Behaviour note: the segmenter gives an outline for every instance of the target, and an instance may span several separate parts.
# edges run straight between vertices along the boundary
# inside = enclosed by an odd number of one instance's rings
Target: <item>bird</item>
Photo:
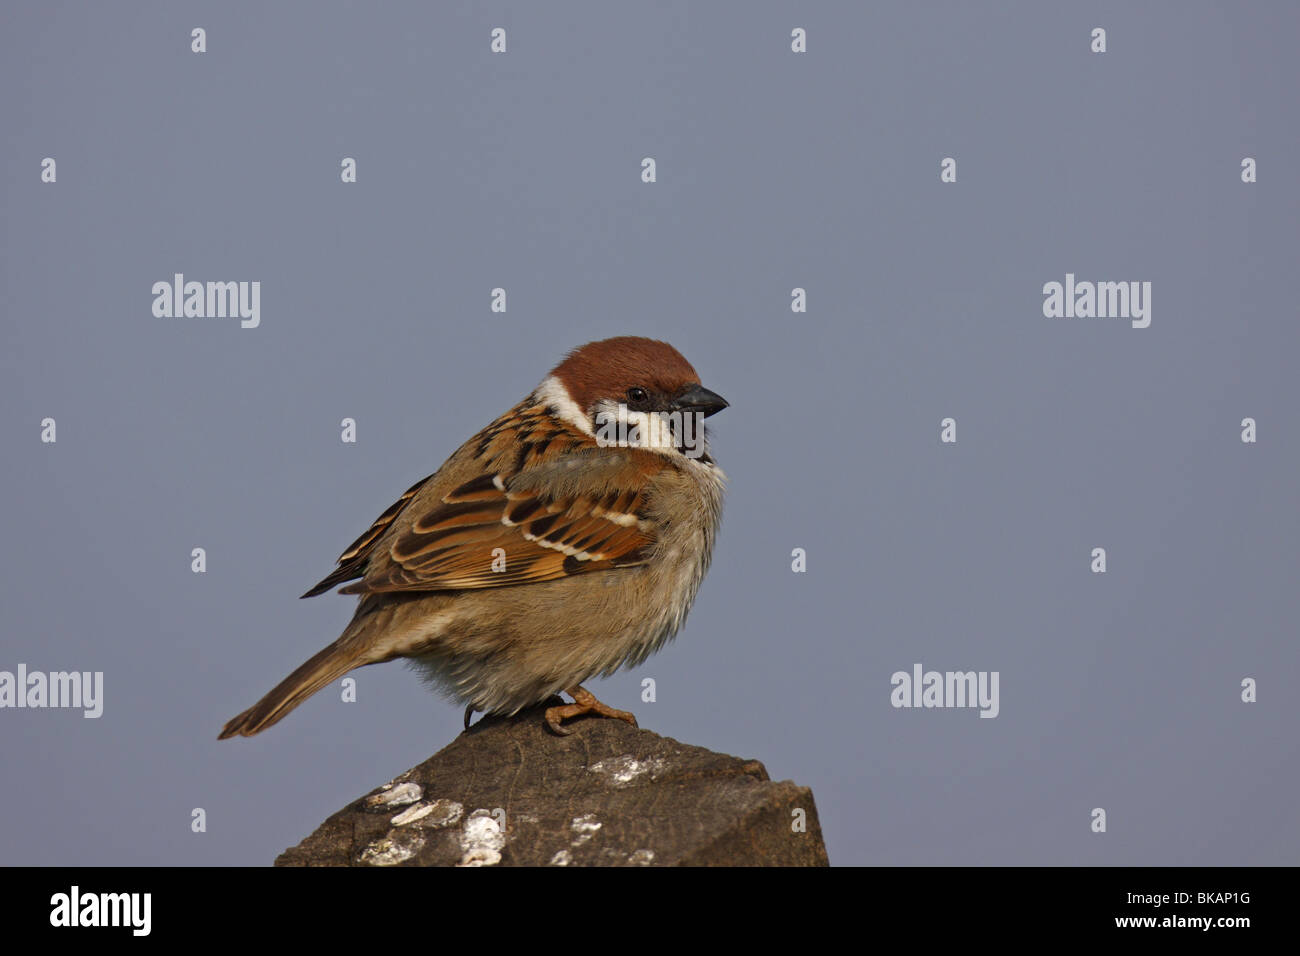
[[[726,475],[712,457],[703,421],[730,404],[702,384],[693,366],[670,343],[638,336],[620,336],[587,343],[569,352],[527,396],[460,446],[437,471],[412,486],[342,553],[335,569],[301,597],[332,591],[359,596],[354,615],[338,639],[302,664],[254,705],[227,722],[217,739],[256,735],[277,723],[310,696],[355,668],[404,658],[433,689],[464,706],[467,730],[474,713],[508,717],[566,692],[574,701],[547,707],[543,722],[557,735],[573,732],[564,722],[587,714],[637,723],[634,714],[605,705],[581,685],[644,661],[679,633],[709,567],[721,521]]]

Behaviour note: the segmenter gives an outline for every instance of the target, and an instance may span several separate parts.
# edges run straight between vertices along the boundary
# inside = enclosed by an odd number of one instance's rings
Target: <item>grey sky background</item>
[[[1298,611],[1297,177],[1300,8],[1293,4],[783,3],[496,3],[9,4],[0,31],[0,344],[4,507],[0,515],[0,669],[104,671],[105,713],[0,709],[0,862],[8,864],[267,864],[341,806],[432,754],[459,733],[461,715],[398,663],[359,670],[356,704],[329,687],[261,737],[217,743],[217,730],[343,629],[354,598],[296,599],[394,498],[535,385],[569,347],[614,334],[671,340],[732,406],[712,421],[716,457],[732,479],[719,549],[685,631],[646,664],[589,688],[668,737],[765,762],[771,775],[813,787],[832,864],[1295,864],[1300,853]],[[1000,671],[1000,715],[890,707],[890,675],[920,662],[928,669]],[[190,279],[261,281],[261,324],[153,317],[151,285],[178,272]],[[1078,279],[1152,282],[1152,323],[1043,317],[1043,283]],[[939,444],[939,420],[957,419],[958,444]],[[1092,27],[1107,28],[1108,53],[1088,52]],[[807,28],[809,53],[790,53],[791,28]],[[495,26],[508,30],[509,53],[488,52]],[[488,311],[494,286],[508,289],[508,313]],[[342,157],[357,158],[358,183],[340,183]],[[357,419],[357,444],[339,442],[341,418]],[[1089,572],[1094,546],[1108,549],[1108,573]],[[1240,182],[1244,156],[1258,159],[1259,183]],[[1240,702],[1242,678],[1259,680],[1259,702]],[[790,313],[793,287],[808,289],[808,313]],[[940,160],[957,158],[957,183],[939,182]],[[1107,809],[1108,833],[1090,832],[1091,808]],[[657,159],[658,183],[639,181],[644,156]],[[207,573],[190,572],[191,548],[207,549]],[[1258,444],[1240,442],[1245,416],[1258,420]],[[189,52],[194,26],[207,29],[207,53]],[[39,442],[44,417],[57,419],[57,444]],[[657,680],[657,703],[640,702],[641,678]],[[792,548],[807,549],[807,574],[791,573]],[[57,184],[39,181],[45,156],[57,159]],[[207,833],[190,832],[191,808],[206,809]]]

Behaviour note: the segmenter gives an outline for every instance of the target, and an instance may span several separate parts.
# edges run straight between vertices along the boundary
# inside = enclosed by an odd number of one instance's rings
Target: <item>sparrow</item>
[[[228,722],[217,739],[254,735],[277,723],[308,697],[355,668],[405,657],[436,690],[465,705],[466,728],[474,712],[507,716],[566,691],[575,702],[547,708],[543,719],[555,734],[570,733],[563,721],[588,713],[637,723],[633,714],[604,705],[581,685],[589,679],[638,665],[672,639],[684,623],[710,562],[720,522],[726,476],[711,457],[702,420],[729,405],[722,397],[702,386],[694,368],[673,346],[650,338],[622,336],[589,343],[570,352],[530,394],[462,445],[436,472],[413,485],[340,555],[335,569],[301,597],[332,591],[360,596],[353,618],[338,639],[304,663],[257,703]]]

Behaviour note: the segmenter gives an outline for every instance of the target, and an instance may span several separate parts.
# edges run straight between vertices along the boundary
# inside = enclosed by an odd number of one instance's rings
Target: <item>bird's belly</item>
[[[655,569],[644,567],[595,572],[564,580],[472,593],[457,603],[455,618],[411,661],[423,678],[447,696],[485,712],[511,714],[598,675],[607,675],[625,664],[636,666],[670,639],[683,622],[698,583],[695,571],[667,563]]]

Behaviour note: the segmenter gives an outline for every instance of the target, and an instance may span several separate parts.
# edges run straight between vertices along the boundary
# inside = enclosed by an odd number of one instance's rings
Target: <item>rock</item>
[[[276,859],[276,866],[522,866],[749,865],[826,866],[828,860],[811,791],[788,781],[771,782],[762,764],[680,743],[614,719],[585,717],[567,723],[573,734],[559,738],[543,727],[542,706],[509,718],[485,718],[432,757],[329,817],[311,836]]]

